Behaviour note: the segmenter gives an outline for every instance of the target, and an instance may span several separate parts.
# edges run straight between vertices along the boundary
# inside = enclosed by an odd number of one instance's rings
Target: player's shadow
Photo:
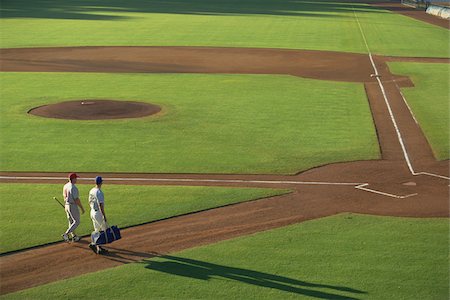
[[[100,257],[118,262],[126,264],[128,263],[139,262],[145,259],[149,259],[160,255],[159,253],[153,252],[141,252],[114,247],[112,244],[103,245],[101,246],[108,250],[108,252]],[[88,246],[91,241],[87,239],[83,239],[78,242],[73,244],[73,246],[81,249],[87,252],[91,252],[92,251]]]
[[[278,290],[321,299],[357,299],[355,295],[367,294],[367,292],[347,287],[313,283],[277,275],[240,268],[230,267],[187,258],[164,255],[160,258],[164,261],[156,261],[150,260],[142,262],[147,264],[146,268],[164,273],[198,279],[207,281],[213,278],[219,278],[238,281],[244,283]],[[340,296],[339,292],[348,294]],[[323,289],[321,291],[316,289]]]
[[[147,259],[155,257],[161,255],[155,252],[141,252],[123,249],[115,247],[113,247],[110,245],[106,245],[105,247],[108,251],[108,253],[102,256],[108,259],[123,263],[130,263],[142,261],[143,259]]]

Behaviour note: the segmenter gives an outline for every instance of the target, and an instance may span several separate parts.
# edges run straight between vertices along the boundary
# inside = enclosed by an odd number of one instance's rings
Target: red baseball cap
[[[69,175],[69,179],[79,178],[77,177],[79,176],[75,173],[70,173]]]

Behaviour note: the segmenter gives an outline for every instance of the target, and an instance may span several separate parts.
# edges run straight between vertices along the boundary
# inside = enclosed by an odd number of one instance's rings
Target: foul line
[[[375,73],[374,76],[377,81],[381,91],[389,113],[391,120],[393,124],[400,144],[403,152],[404,157],[411,174],[415,176],[418,175],[426,175],[444,179],[450,180],[450,177],[448,177],[441,175],[425,172],[415,172],[406,149],[403,139],[396,121],[393,113],[388,99],[383,85],[380,79],[380,75],[374,61],[369,47],[363,30],[358,17],[355,10],[352,5],[353,12],[359,28],[362,37],[365,45],[368,52],[369,58]],[[404,98],[402,92],[401,94],[403,99],[406,104],[406,99]],[[411,111],[411,113],[417,124],[417,122],[414,116]],[[395,83],[397,87],[399,86]]]
[[[388,193],[379,191],[377,190],[367,188],[365,187],[369,185],[368,183],[364,183],[366,184],[362,184],[355,187],[357,189],[382,195],[395,198],[402,199],[418,195],[418,193],[415,193],[402,196]]]
[[[205,179],[183,178],[126,178],[116,177],[106,178],[105,176],[104,181],[137,181],[160,182],[179,182],[183,183],[187,182],[192,183],[241,183],[247,184],[251,183],[260,184],[282,184],[305,185],[317,185],[321,186],[325,185],[338,186],[351,186],[361,190],[395,198],[405,198],[417,195],[417,193],[404,196],[395,195],[367,188],[365,187],[369,185],[369,183],[332,182],[304,181],[288,181],[266,180],[262,180],[218,179]],[[32,176],[0,176],[0,180],[64,180],[68,179],[65,177],[48,177]],[[89,180],[93,182],[94,178],[84,177],[79,177],[80,180]]]
[[[407,163],[409,169],[412,174],[415,174],[412,166],[408,155],[400,132],[397,123],[395,119],[390,105],[383,85],[380,79],[380,76],[377,69],[375,64],[369,47],[364,33],[360,23],[359,19],[356,14],[354,7],[352,5],[354,15],[358,25],[361,34],[365,45],[373,68],[375,72],[375,76],[383,96],[385,102],[387,106],[390,117],[396,131],[399,142],[403,151],[404,157]]]
[[[286,184],[309,185],[330,185],[353,186],[360,185],[361,183],[324,182],[308,181],[286,181],[264,180],[246,180],[209,179],[177,178],[128,178],[112,177],[110,178],[104,178],[105,181],[142,181],[165,182],[193,182],[216,183],[250,183],[273,184]],[[66,177],[37,177],[29,176],[0,176],[0,179],[11,180],[67,180]],[[80,177],[79,180],[94,180],[94,178],[84,178]]]

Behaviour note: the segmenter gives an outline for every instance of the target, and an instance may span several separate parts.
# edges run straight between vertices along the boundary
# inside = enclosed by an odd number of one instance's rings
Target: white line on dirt
[[[450,177],[445,176],[431,173],[425,172],[419,172],[414,174],[415,175],[426,175],[435,177],[443,179],[450,180]]]
[[[426,175],[446,179],[450,180],[450,178],[442,175],[426,172],[416,172],[413,167],[408,154],[401,134],[395,118],[392,110],[382,82],[376,66],[375,64],[369,47],[363,30],[358,17],[355,10],[352,5],[353,12],[359,28],[362,37],[368,53],[369,58],[375,73],[374,76],[377,81],[381,91],[389,113],[391,120],[393,124],[400,144],[403,152],[404,157],[411,174],[415,176],[418,175]],[[411,114],[416,122],[417,123],[416,119],[410,110]],[[406,102],[399,88],[399,90],[406,104]],[[407,104],[408,109],[410,109]]]
[[[396,81],[394,79],[394,82],[402,98],[410,113],[416,124],[419,126],[419,124],[413,112],[405,98],[404,95],[401,90]]]
[[[360,23],[359,19],[353,6],[352,5],[354,15],[358,25],[359,29],[367,50],[373,68],[375,72],[375,77],[377,81],[383,96],[385,102],[387,106],[390,117],[396,131],[397,135],[399,141],[406,161],[411,174],[415,173],[412,166],[405,146],[400,132],[389,102],[383,85],[379,77],[379,73],[375,64],[369,47],[363,30]]]
[[[321,186],[325,185],[344,186],[353,186],[357,189],[396,198],[406,198],[406,196],[400,196],[373,190],[364,187],[369,185],[368,183],[360,184],[362,183],[338,182],[328,182],[306,181],[286,181],[264,180],[242,180],[212,179],[170,178],[126,178],[116,177],[106,178],[105,176],[104,181],[134,181],[163,182],[198,183],[242,183],[247,184],[251,183],[260,184],[282,184],[305,185],[317,185]],[[0,179],[9,180],[58,180],[68,180],[64,177],[18,176],[0,176]],[[89,178],[79,177],[80,180],[89,180],[93,182],[94,178]]]
[[[377,76],[377,81],[379,85],[383,95],[383,97],[387,106],[389,114],[397,134],[398,139],[400,143],[406,162],[411,173],[411,174],[415,175],[415,172],[412,165],[408,154],[402,137],[396,121],[394,116],[389,102],[383,85],[380,79]]]
[[[400,196],[402,195],[397,195],[384,192],[372,189],[367,188],[366,186],[370,185],[367,182],[366,184],[362,184],[355,187],[357,189],[358,189],[369,192],[379,194],[385,196],[401,199],[402,199],[418,195],[418,193],[416,193]]]
[[[132,181],[136,182],[140,181],[155,182],[161,182],[200,183],[235,183],[252,184],[250,183],[259,184],[282,184],[324,186],[324,185],[339,186],[352,186],[358,189],[365,191],[396,198],[405,198],[413,196],[418,194],[402,196],[387,193],[366,188],[370,183],[335,182],[305,181],[261,180],[225,179],[206,179],[184,178],[138,178],[132,177],[128,178],[124,177],[109,177],[111,178],[104,177],[104,181]],[[48,181],[57,180],[67,180],[66,177],[33,176],[0,176],[0,180],[50,180]],[[86,180],[93,181],[95,178],[85,177],[79,177],[79,180]]]
[[[330,185],[353,186],[359,185],[362,183],[338,182],[327,182],[305,181],[287,181],[265,180],[246,180],[209,179],[180,178],[129,178],[112,177],[108,178],[104,178],[105,181],[142,181],[165,182],[183,182],[218,183],[250,183],[273,184],[285,184],[308,185]],[[9,180],[67,180],[67,177],[60,177],[18,176],[0,176],[0,179]],[[94,180],[94,178],[84,178],[80,177],[79,180]]]

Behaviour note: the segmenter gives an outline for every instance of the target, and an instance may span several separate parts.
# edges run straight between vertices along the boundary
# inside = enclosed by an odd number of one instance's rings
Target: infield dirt
[[[194,174],[102,174],[107,184],[211,185],[222,186],[289,188],[294,191],[287,195],[243,203],[172,218],[123,230],[123,239],[111,245],[109,256],[95,256],[87,246],[88,238],[70,245],[59,243],[1,256],[1,294],[7,293],[30,287],[151,257],[158,253],[163,254],[311,219],[323,217],[343,212],[350,212],[392,216],[431,217],[448,217],[448,180],[449,166],[448,161],[436,161],[432,151],[419,125],[415,122],[402,97],[399,87],[413,85],[408,78],[391,74],[385,62],[386,58],[377,56],[375,61],[403,142],[415,173],[411,173],[389,111],[375,78],[370,76],[373,71],[367,55],[313,51],[261,49],[163,47],[80,47],[82,48],[4,49],[0,51],[2,71],[27,71],[128,72],[221,73],[286,74],[318,79],[360,82],[365,86],[382,153],[382,159],[375,161],[346,162],[318,167],[293,176],[269,175]],[[64,180],[43,179],[38,177],[65,177],[59,173],[26,173],[0,172],[0,182],[58,183],[63,184]],[[79,173],[82,182],[95,174]],[[19,179],[27,175],[31,179]]]

